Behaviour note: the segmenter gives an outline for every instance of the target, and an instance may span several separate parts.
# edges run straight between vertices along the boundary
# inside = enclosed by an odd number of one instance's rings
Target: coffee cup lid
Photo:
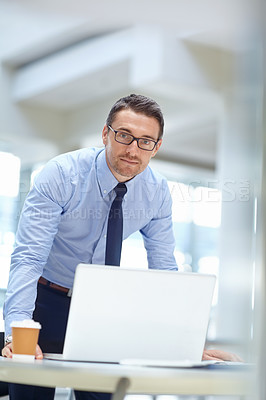
[[[30,319],[24,319],[26,320],[14,321],[12,322],[10,326],[12,327],[16,327],[23,328],[23,327],[28,328],[41,329],[41,325],[40,323]]]

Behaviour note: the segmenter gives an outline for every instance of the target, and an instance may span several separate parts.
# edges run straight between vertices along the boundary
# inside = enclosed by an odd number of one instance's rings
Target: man
[[[152,170],[148,165],[151,158],[155,156],[162,143],[164,120],[160,108],[156,102],[144,96],[132,94],[117,101],[112,108],[102,131],[102,138],[105,149],[84,149],[59,156],[49,162],[35,180],[33,187],[26,200],[17,232],[16,245],[12,258],[9,281],[4,311],[7,341],[2,353],[6,357],[12,357],[12,340],[10,336],[10,323],[14,320],[19,320],[32,317],[42,325],[38,346],[36,350],[36,358],[42,358],[42,352],[62,352],[70,300],[68,294],[73,282],[76,265],[80,263],[109,264],[107,239],[109,227],[108,215],[119,188],[123,188],[124,192],[119,199],[123,209],[123,239],[139,229],[142,234],[147,252],[149,268],[161,268],[177,270],[176,262],[173,254],[175,243],[172,229],[171,206],[171,199],[166,180]],[[10,389],[10,399],[52,399],[55,391],[49,388],[40,388],[11,384]],[[111,394],[100,394],[81,392],[76,392],[76,399],[109,399]],[[111,265],[119,265],[120,253],[117,260]],[[205,356],[212,357],[210,352]]]

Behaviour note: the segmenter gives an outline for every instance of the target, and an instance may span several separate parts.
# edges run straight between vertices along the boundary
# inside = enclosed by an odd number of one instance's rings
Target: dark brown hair
[[[130,109],[136,113],[140,113],[146,115],[146,116],[155,118],[158,122],[160,127],[158,139],[161,139],[163,135],[164,125],[164,118],[161,110],[159,105],[152,99],[142,95],[130,94],[129,96],[123,97],[116,102],[111,109],[108,116],[106,121],[106,125],[112,125],[112,123],[115,118],[116,114],[120,111],[124,109]]]

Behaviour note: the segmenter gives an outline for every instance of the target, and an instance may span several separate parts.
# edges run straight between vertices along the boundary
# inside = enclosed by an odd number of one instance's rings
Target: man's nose
[[[137,154],[139,151],[139,149],[138,145],[137,140],[133,140],[128,146],[127,144],[127,153],[132,154],[130,155]]]

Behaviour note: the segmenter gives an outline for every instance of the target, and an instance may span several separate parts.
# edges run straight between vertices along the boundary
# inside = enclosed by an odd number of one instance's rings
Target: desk
[[[120,384],[126,381],[126,385],[120,391],[120,395],[124,391],[123,395],[116,397],[121,399],[125,393],[125,388],[127,394],[151,394],[208,395],[232,395],[247,396],[255,393],[255,372],[248,370],[240,370],[232,369],[228,370],[199,368],[195,369],[177,368],[156,368],[98,363],[68,362],[64,361],[40,360],[36,360],[31,363],[27,363],[4,358],[0,356],[0,380],[2,381],[56,387],[69,387],[82,390],[117,393],[117,389]]]

